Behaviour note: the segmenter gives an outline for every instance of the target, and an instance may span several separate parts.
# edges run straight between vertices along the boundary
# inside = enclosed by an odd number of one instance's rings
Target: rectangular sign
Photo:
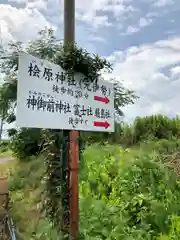
[[[20,53],[19,60],[18,85],[17,96],[17,102],[16,123],[18,127],[37,128],[62,129],[89,131],[93,131],[114,132],[114,99],[113,84],[107,81],[102,80],[92,83],[87,80],[82,74],[77,73],[74,75],[69,74],[63,70],[60,66],[53,64],[46,60],[42,60],[25,53]]]

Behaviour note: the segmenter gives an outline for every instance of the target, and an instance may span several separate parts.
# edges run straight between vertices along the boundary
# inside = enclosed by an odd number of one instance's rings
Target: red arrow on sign
[[[94,96],[94,100],[97,101],[102,102],[106,104],[109,103],[109,99],[106,97]]]
[[[106,122],[99,122],[95,121],[94,124],[95,127],[104,127],[106,129],[111,126],[110,125],[109,123],[105,121]]]

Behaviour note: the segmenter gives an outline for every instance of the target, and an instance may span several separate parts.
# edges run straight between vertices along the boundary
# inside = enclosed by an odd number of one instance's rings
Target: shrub
[[[131,127],[133,131],[132,130],[135,144],[136,143],[141,141],[144,140],[163,139],[169,139],[173,137],[178,137],[180,132],[180,121],[177,117],[177,119],[171,119],[165,116],[161,115],[151,115],[153,116],[142,117],[144,118],[137,117]]]
[[[135,152],[133,150],[121,148],[117,145],[104,144],[104,146],[98,144],[94,144],[85,149],[83,166],[80,170],[79,175],[79,198],[80,214],[79,239],[88,240],[114,240],[118,239],[127,240],[174,240],[179,239],[179,218],[180,208],[179,204],[180,192],[180,182],[178,176],[169,168],[164,160],[164,155],[162,149],[160,155],[157,151],[155,155],[149,149],[148,152],[139,150]],[[21,168],[12,176],[10,186],[13,198],[13,211],[16,224],[20,225],[22,230],[26,235],[25,239],[34,238],[38,236],[44,237],[44,231],[46,228],[48,239],[55,240],[58,238],[49,235],[54,231],[46,221],[39,224],[37,229],[33,224],[29,229],[29,222],[33,223],[35,219],[29,219],[33,205],[36,206],[41,197],[36,195],[41,193],[43,189],[43,156],[26,163],[20,163]],[[26,213],[17,210],[21,204]],[[164,146],[164,139],[155,143]],[[44,215],[37,215],[41,220]],[[32,235],[33,230],[35,235]]]
[[[164,164],[164,155],[155,155],[147,153],[138,153],[136,157],[131,157],[129,152],[129,157],[128,161],[124,159],[125,150],[114,147],[107,146],[97,148],[94,146],[88,149],[85,154],[85,168],[83,171],[83,178],[80,185],[81,200],[80,204],[81,208],[81,229],[82,239],[130,239],[134,240],[138,239],[154,239],[161,234],[166,236],[171,228],[171,219],[173,215],[179,214],[180,210],[179,202],[180,194],[180,186],[177,175]],[[99,155],[95,153],[99,150]]]
[[[15,156],[21,160],[26,160],[27,158],[28,157],[39,154],[41,150],[41,130],[39,129],[29,129],[23,128],[16,132],[11,139],[10,143],[10,147],[13,152]]]
[[[0,152],[4,152],[8,151],[9,147],[9,141],[1,141],[0,144]]]

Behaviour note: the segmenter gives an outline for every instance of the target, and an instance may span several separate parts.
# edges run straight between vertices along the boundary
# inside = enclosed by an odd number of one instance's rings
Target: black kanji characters
[[[64,102],[64,103],[60,100],[61,101],[57,101],[55,105],[56,109],[56,113],[58,110],[61,114],[62,113],[66,114],[71,112],[71,108],[69,103]]]
[[[92,90],[91,83],[87,77],[82,78],[84,79],[80,79],[79,84],[80,88],[85,90],[90,91]]]
[[[33,111],[37,105],[37,100],[34,94],[32,97],[30,95],[29,98],[27,100],[27,105],[29,109],[31,106]]]
[[[47,103],[47,111],[50,112],[54,112],[55,110],[55,103],[53,99],[54,98],[52,98],[48,100]]]
[[[31,62],[28,68],[29,77],[30,76],[34,76],[39,78],[40,76],[40,72],[41,72],[37,65],[38,64],[34,64]]]
[[[73,90],[70,88],[66,89],[64,86],[60,87],[56,84],[55,85],[54,84],[52,88],[53,92],[64,94],[67,94],[69,96],[73,96],[74,94]]]
[[[79,124],[80,120],[79,118],[75,118],[74,121],[74,125],[77,126]]]
[[[74,117],[69,117],[69,119],[68,123],[74,128],[76,128],[79,123],[80,123],[80,119],[78,117],[72,118]]]
[[[69,119],[68,123],[74,127],[74,119],[71,117],[69,117]]]
[[[75,95],[74,94],[73,90],[70,88],[67,89],[67,94],[71,96]]]
[[[85,108],[85,106],[84,105],[80,106],[79,104],[75,104],[74,106],[73,104],[74,110],[74,115],[79,117],[88,116],[92,116],[93,115],[93,111],[91,107]]]
[[[100,108],[96,108],[95,111],[95,115],[97,118],[101,118]]]
[[[106,97],[107,97],[111,95],[111,90],[108,86],[104,85],[102,85],[100,86],[101,94]]]
[[[65,114],[68,113],[72,112],[71,111],[71,108],[69,103],[65,103],[64,105],[64,109],[63,110]]]
[[[57,112],[62,113],[62,112],[64,108],[64,103],[63,105],[62,101],[56,101],[55,106],[56,113]]]
[[[69,117],[69,121],[68,121],[70,125],[74,128],[79,124],[79,118],[75,117],[77,118]]]
[[[28,68],[28,70],[29,76],[38,77],[39,79],[40,76],[40,72],[42,71],[38,68],[37,64],[34,64],[31,62]]]
[[[101,88],[101,92],[103,96],[106,96],[107,94],[107,87],[104,85],[102,85]]]
[[[53,91],[54,92],[59,93],[59,86],[57,85],[53,85],[52,89]]]
[[[87,112],[87,116],[93,116],[93,112],[92,107],[88,107],[86,111]]]
[[[83,104],[80,110],[80,117],[85,116],[86,116],[87,110]]]
[[[63,102],[61,100],[59,101],[55,101],[52,96],[50,99],[50,97],[46,100],[44,100],[42,96],[38,96],[32,95],[31,97],[31,94],[27,100],[27,104],[26,102],[28,108],[32,108],[32,110],[41,110],[49,112],[57,112],[66,114],[71,112],[71,107],[69,103]]]
[[[57,83],[61,82],[59,83],[62,84],[65,82],[66,78],[65,74],[62,72],[61,71],[61,75],[58,71],[55,75],[55,79]]]
[[[45,66],[44,70],[43,77],[44,78],[48,81],[52,81],[53,80],[52,76],[53,78],[53,73],[51,68],[46,68]]]
[[[111,115],[110,110],[106,109],[101,108],[103,109],[97,108],[96,107],[94,114],[97,118],[106,119],[112,118],[111,117]]]
[[[43,109],[42,110],[44,111],[46,107],[46,101],[44,101],[42,97],[38,97],[37,106],[37,110]]]
[[[65,94],[67,90],[66,89],[63,85],[60,90],[62,94]]]
[[[105,119],[105,109],[101,109],[100,112],[100,118]]]
[[[56,100],[52,97],[45,94],[45,97],[42,92],[41,94],[37,92],[36,96],[33,91],[28,92],[31,93],[28,98],[26,103],[28,108],[32,109],[33,110],[42,111],[52,113],[67,114],[69,118],[69,113],[73,115],[72,116],[69,120],[69,124],[70,124],[75,127],[78,126],[82,125],[84,126],[88,124],[88,120],[85,118],[88,118],[92,116],[94,118],[100,119],[107,120],[111,118],[111,110],[104,108],[94,108],[90,106],[87,106],[83,104],[79,104],[69,105],[71,104],[62,100]]]
[[[80,124],[82,125],[84,124],[87,125],[88,124],[88,120],[82,118],[76,117],[69,117],[68,124],[69,122],[69,126],[70,125],[74,128],[78,127],[76,126]]]
[[[111,118],[110,110],[106,110],[105,113],[105,119]]]
[[[99,83],[98,85],[97,81],[96,79],[93,83],[92,88],[94,93],[95,92],[98,90],[99,90]]]
[[[80,116],[78,117],[82,116],[80,114],[80,105],[78,104],[74,104],[76,105],[73,105],[74,111],[74,115],[76,116]]]
[[[79,99],[79,97],[80,99],[83,95],[81,90],[75,90],[75,95],[74,93],[75,98]]]
[[[35,95],[31,96],[30,95],[28,99],[27,100],[27,105],[29,109],[31,106],[32,110],[38,109],[37,110],[43,109],[44,111],[46,106],[46,101],[43,100],[42,97],[38,96],[37,99]]]
[[[76,86],[76,82],[74,76],[74,74],[70,72],[68,72],[66,73],[68,86]]]

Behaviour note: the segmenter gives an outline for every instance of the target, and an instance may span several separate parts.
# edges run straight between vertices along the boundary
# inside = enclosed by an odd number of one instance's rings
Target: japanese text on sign
[[[114,131],[114,108],[113,89],[112,84],[106,81],[94,81],[92,84],[90,81],[80,74],[73,74],[65,72],[61,67],[45,60],[39,59],[24,53],[21,53],[19,59],[18,93],[17,106],[17,125],[21,127],[53,128],[62,129],[71,129],[91,131],[107,131],[111,132]]]

